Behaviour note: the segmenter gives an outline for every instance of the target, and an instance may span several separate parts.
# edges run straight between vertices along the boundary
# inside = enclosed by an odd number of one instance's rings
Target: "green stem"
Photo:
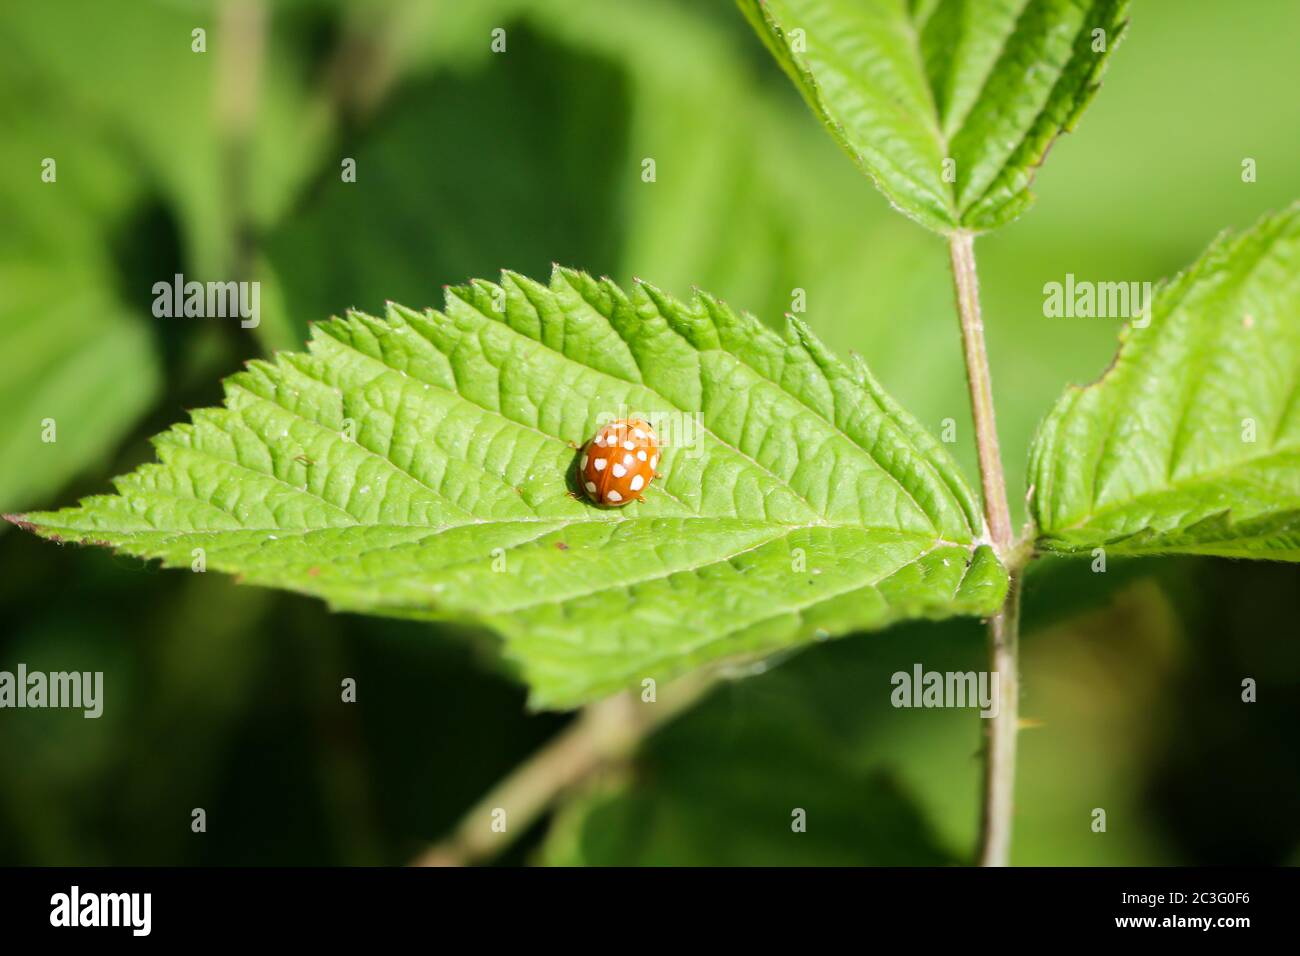
[[[992,389],[981,314],[973,235],[963,232],[952,234],[949,244],[979,465],[987,533],[993,547],[1011,575],[1004,605],[989,623],[990,670],[999,675],[999,705],[996,715],[987,719],[984,780],[978,858],[981,866],[1004,866],[1009,862],[1014,794],[1019,692],[1018,661],[1020,592],[1024,558],[1016,552],[997,433]]]
[[[950,254],[956,292],[971,407],[974,425],[987,529],[994,547],[1005,562],[1014,544],[1004,475],[997,433],[989,368],[979,298],[978,277],[974,252],[974,237],[967,233],[956,233],[950,239]]]
[[[1012,568],[1007,596],[1002,608],[989,624],[990,669],[999,674],[999,705],[996,715],[988,719],[984,787],[978,859],[980,866],[1006,866],[1009,861],[1013,813],[1017,736],[1019,724],[1018,711],[1019,685],[1018,666],[1020,599],[1022,568]]]

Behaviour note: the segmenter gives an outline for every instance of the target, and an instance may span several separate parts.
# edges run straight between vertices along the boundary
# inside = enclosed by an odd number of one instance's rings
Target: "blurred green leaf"
[[[1071,388],[1048,416],[1035,443],[1031,465],[1039,547],[1060,552],[1088,552],[1099,546],[1117,554],[1191,553],[1300,561],[1300,264],[1300,208],[1298,204],[1239,235],[1219,237],[1196,264],[1162,288],[1150,306],[1149,326],[1129,325],[1116,360],[1099,381],[1085,388]]]
[[[864,4],[853,0],[739,0],[742,10],[833,136],[899,209],[935,231],[990,230],[1015,219],[1032,201],[1028,186],[1056,136],[1073,128],[1098,86],[1105,63],[1123,33],[1127,0],[1036,0],[1018,6],[982,0],[887,0]]]
[[[178,213],[198,270],[214,269],[220,260],[227,209],[226,198],[219,187],[221,154],[214,120],[215,21],[212,2],[182,5],[154,0],[143,0],[129,15],[118,6],[90,0],[71,0],[55,4],[18,4],[6,6],[2,19],[15,63],[28,73],[27,82],[33,87],[44,86],[57,93],[59,103],[94,117],[127,143]],[[191,52],[192,29],[207,30],[210,53]],[[60,55],[50,55],[50,37],[60,37]],[[130,18],[131,29],[123,29],[125,16]]]
[[[92,464],[105,458],[156,398],[162,375],[149,328],[122,299],[111,244],[114,228],[138,200],[139,184],[119,150],[84,131],[92,118],[58,102],[48,91],[33,90],[29,101],[20,94],[13,62],[0,63],[0,111],[6,115],[5,135],[0,138],[0,204],[6,211],[5,229],[0,234],[0,348],[6,357],[6,372],[0,379],[0,462],[0,508],[8,510],[45,503],[57,489]]]
[[[40,502],[89,464],[106,456],[156,397],[160,377],[149,332],[133,314],[119,303],[99,277],[54,269],[44,265],[8,261],[0,264],[0,287],[6,291],[0,305],[0,350],[8,357],[0,388],[0,457],[7,465],[0,473],[0,507],[12,509]],[[52,288],[61,289],[59,299],[51,300],[45,293]]]
[[[338,163],[266,239],[266,251],[289,316],[295,316],[299,343],[306,337],[307,318],[338,314],[350,307],[379,312],[387,298],[423,307],[438,300],[437,276],[462,280],[507,266],[525,273],[547,270],[553,262],[576,264],[595,273],[612,273],[618,265],[620,225],[612,200],[624,143],[618,118],[625,110],[625,80],[607,60],[565,47],[520,26],[511,32],[509,52],[466,67],[413,79],[387,103],[382,119],[341,154],[356,161],[356,182],[341,181]],[[439,139],[443,130],[455,130],[455,143]],[[595,119],[614,117],[608,127]]]
[[[323,597],[340,609],[485,622],[506,635],[509,655],[521,663],[538,706],[572,706],[651,674],[661,679],[718,659],[771,652],[825,634],[880,627],[902,618],[991,613],[1005,592],[1006,573],[979,539],[978,506],[945,451],[882,392],[861,365],[850,371],[793,319],[784,338],[703,294],[684,304],[642,283],[628,297],[612,282],[557,268],[549,288],[515,275],[449,290],[444,313],[390,307],[386,321],[359,314],[318,326],[308,354],[284,353],[228,380],[226,408],[203,410],[155,440],[161,462],[116,480],[119,496],[86,499],[79,508],[12,519],[42,536],[111,546],[186,568],[199,547],[213,569]],[[632,413],[663,425],[663,478],[639,501],[617,510],[598,510],[568,493],[576,443],[587,441],[603,420]]]
[[[882,772],[862,771],[809,740],[797,751],[792,740],[727,736],[725,745],[710,746],[708,738],[698,733],[643,758],[636,772],[654,782],[640,785],[638,780],[608,781],[569,803],[553,825],[540,856],[545,864],[563,866],[937,866],[957,863],[957,859],[937,843],[923,816],[893,778]]]

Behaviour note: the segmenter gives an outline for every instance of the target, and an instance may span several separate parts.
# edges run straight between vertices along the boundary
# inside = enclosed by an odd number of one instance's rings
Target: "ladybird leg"
[[[581,496],[577,493],[571,490],[567,490],[566,493],[567,497],[576,500],[582,500]]]
[[[638,493],[633,496],[635,500],[642,503],[646,501],[646,497],[642,494]]]
[[[578,450],[580,446],[572,440],[567,440],[566,443],[571,450]]]

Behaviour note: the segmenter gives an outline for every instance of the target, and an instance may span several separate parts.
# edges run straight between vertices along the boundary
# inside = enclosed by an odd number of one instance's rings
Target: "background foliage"
[[[507,268],[543,277],[553,260],[627,283],[638,274],[682,295],[695,283],[770,320],[788,310],[793,287],[807,291],[809,324],[836,350],[861,352],[886,387],[934,432],[955,419],[960,460],[975,469],[943,242],[892,213],[821,130],[731,3],[645,1],[269,2],[258,71],[256,3],[136,2],[129,12],[93,0],[7,6],[0,16],[0,202],[10,225],[0,237],[0,335],[8,370],[0,385],[0,510],[65,505],[152,456],[145,440],[192,407],[220,402],[218,378],[272,349],[299,345],[311,320],[392,300],[436,305],[441,285]],[[71,712],[0,711],[0,863],[403,862],[441,833],[504,772],[562,725],[565,717],[526,714],[523,691],[497,670],[489,639],[475,632],[327,613],[319,603],[89,550],[53,547],[14,531],[0,532],[0,668],[105,670],[108,699],[98,722]],[[1091,575],[1087,563],[1053,559],[1036,566],[1027,586],[1024,715],[1038,723],[1022,737],[1014,858],[1017,863],[1156,864],[1300,860],[1299,646],[1296,568],[1207,560],[1158,560]],[[1289,0],[1255,0],[1247,14],[1207,0],[1144,0],[1081,129],[1057,144],[1028,215],[980,243],[984,304],[1011,496],[1018,502],[1031,435],[1067,381],[1092,381],[1115,351],[1113,320],[1042,318],[1042,284],[1065,278],[1156,280],[1190,263],[1221,227],[1243,227],[1300,195],[1300,101],[1270,92],[1293,87],[1299,10]],[[973,669],[984,659],[979,624],[919,624],[817,647],[724,686],[517,846],[511,861],[932,863],[965,859],[976,824],[978,720],[971,711],[892,710],[887,679],[897,669]],[[262,326],[151,317],[152,283],[174,274],[247,274],[264,282]],[[1259,704],[1238,702],[1243,676],[1260,680]],[[58,156],[59,183],[40,183],[40,159]],[[489,53],[488,31],[508,28],[508,53]],[[357,677],[359,703],[340,705],[338,684]],[[789,833],[793,806],[809,810],[808,834]],[[193,806],[208,809],[209,834],[189,832]],[[209,29],[209,53],[189,52],[193,27]],[[357,158],[358,182],[338,182],[342,156]],[[1107,808],[1109,833],[1088,830],[1091,808]],[[43,417],[59,420],[58,443],[38,441]],[[1259,182],[1240,182],[1244,156],[1258,161]],[[657,182],[640,181],[642,158],[656,159]]]

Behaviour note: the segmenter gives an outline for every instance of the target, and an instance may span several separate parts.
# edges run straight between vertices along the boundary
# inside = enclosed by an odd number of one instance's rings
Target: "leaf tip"
[[[8,513],[0,515],[4,519],[22,530],[57,544],[65,544],[65,539],[60,535],[50,531],[45,527],[32,520],[33,516],[28,514]],[[107,544],[104,542],[94,541],[90,544]]]
[[[32,533],[36,533],[37,527],[35,523],[29,520],[25,514],[11,513],[3,513],[0,517],[19,528]]]
[[[815,355],[829,357],[825,348],[806,321],[787,311],[784,315],[787,333],[793,342],[797,343],[810,353]]]

